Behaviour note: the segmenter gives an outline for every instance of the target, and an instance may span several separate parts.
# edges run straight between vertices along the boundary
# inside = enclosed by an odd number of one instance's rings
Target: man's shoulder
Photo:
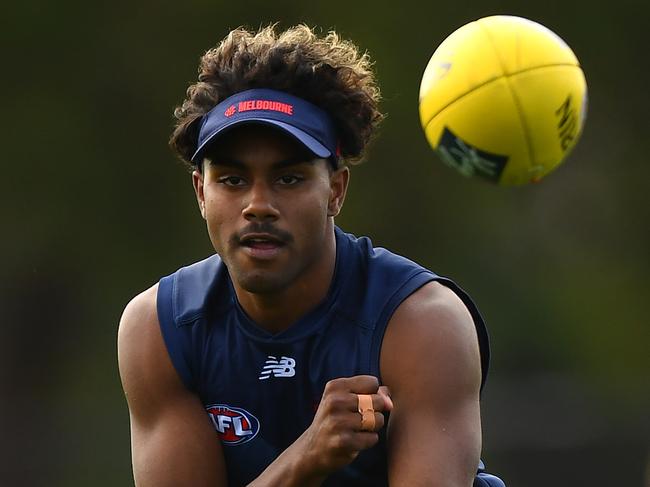
[[[436,370],[440,371],[439,382],[444,383],[446,376],[454,377],[458,380],[464,381],[468,388],[478,391],[481,381],[481,353],[474,320],[465,303],[452,289],[439,281],[431,281],[421,287],[404,300],[396,310],[389,322],[384,343],[382,361],[382,370],[400,370],[399,364],[422,361],[426,360],[429,367],[434,362]],[[408,356],[404,355],[403,350],[410,350]]]
[[[131,414],[132,426],[140,428],[140,431],[154,425],[171,404],[178,404],[178,399],[186,400],[191,394],[172,362],[161,333],[157,310],[157,296],[160,285],[156,284],[134,297],[127,305],[120,320],[118,332],[118,363],[120,376]]]
[[[135,333],[139,334],[143,333],[145,329],[157,323],[157,315],[156,306],[158,287],[157,283],[133,297],[126,306],[120,320],[119,331],[120,335],[126,333],[131,334]]]
[[[145,338],[153,329],[157,332],[160,325],[160,311],[159,300],[168,301],[168,305],[175,308],[173,313],[175,317],[183,317],[189,310],[201,308],[204,304],[207,284],[216,277],[222,260],[216,254],[202,260],[182,267],[172,273],[165,276],[158,282],[138,294],[129,301],[124,310],[121,317],[118,332],[118,339],[128,334],[128,340],[122,340],[129,343],[135,340]],[[167,306],[162,306],[163,312]]]
[[[396,311],[396,318],[407,323],[416,323],[424,321],[426,326],[427,316],[435,316],[439,322],[443,322],[448,326],[456,326],[460,323],[464,325],[470,324],[473,331],[473,319],[466,305],[456,292],[442,282],[436,280],[432,280],[421,287],[404,300]]]
[[[147,358],[154,353],[158,356],[158,352],[154,352],[160,334],[156,307],[158,283],[137,295],[126,305],[120,320],[118,330],[118,358],[120,370],[122,377],[137,375],[137,370],[141,369]]]

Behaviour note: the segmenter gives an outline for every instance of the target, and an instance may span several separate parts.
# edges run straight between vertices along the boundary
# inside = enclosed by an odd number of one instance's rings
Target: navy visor
[[[318,157],[335,159],[338,155],[336,130],[330,116],[322,109],[307,101],[284,92],[268,89],[250,89],[236,94],[222,101],[202,117],[198,140],[198,147],[190,160],[199,166],[209,145],[217,139],[220,134],[236,125],[253,122],[266,124],[280,128],[294,137]]]

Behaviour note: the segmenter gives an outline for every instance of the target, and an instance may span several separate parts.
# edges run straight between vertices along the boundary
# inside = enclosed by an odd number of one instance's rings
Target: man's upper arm
[[[448,288],[436,282],[430,282],[405,300],[397,309],[390,321],[383,341],[380,366],[383,383],[389,387],[394,404],[388,425],[389,481],[391,486],[456,486],[471,487],[480,455],[481,437],[479,399],[481,367],[477,336],[472,318],[462,301]]]
[[[224,462],[220,444],[198,397],[185,388],[171,362],[161,335],[156,308],[157,285],[133,299],[127,306],[120,322],[118,337],[118,354],[120,374],[130,413],[133,469],[136,484],[142,487],[153,486],[160,487],[184,485],[213,487],[226,485]]]

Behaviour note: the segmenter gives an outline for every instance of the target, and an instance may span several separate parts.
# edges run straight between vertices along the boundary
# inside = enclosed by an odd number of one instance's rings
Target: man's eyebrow
[[[246,167],[244,163],[236,159],[221,155],[217,155],[208,158],[210,165],[215,166],[224,166],[236,168],[241,169],[245,169]]]
[[[270,166],[274,169],[280,169],[301,164],[314,164],[318,158],[311,155],[304,154],[295,156],[275,162]],[[211,165],[230,167],[243,170],[247,169],[247,165],[238,159],[223,155],[217,155],[208,159]]]

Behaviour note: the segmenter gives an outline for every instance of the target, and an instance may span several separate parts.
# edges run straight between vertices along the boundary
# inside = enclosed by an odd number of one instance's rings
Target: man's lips
[[[248,233],[239,238],[239,244],[242,246],[254,248],[266,249],[279,247],[285,245],[284,241],[274,235],[263,233]]]
[[[250,241],[246,243],[245,242],[244,246],[257,249],[268,249],[280,247],[282,244],[276,243],[278,242],[262,241]]]
[[[239,244],[245,254],[254,259],[259,260],[270,260],[278,256],[285,246],[287,244],[275,235],[266,233],[248,233],[241,236],[239,240]]]
[[[293,236],[288,232],[276,227],[269,222],[253,222],[231,236],[231,243],[233,248],[239,248],[244,254],[251,258],[258,260],[270,260],[279,256],[293,241]]]

